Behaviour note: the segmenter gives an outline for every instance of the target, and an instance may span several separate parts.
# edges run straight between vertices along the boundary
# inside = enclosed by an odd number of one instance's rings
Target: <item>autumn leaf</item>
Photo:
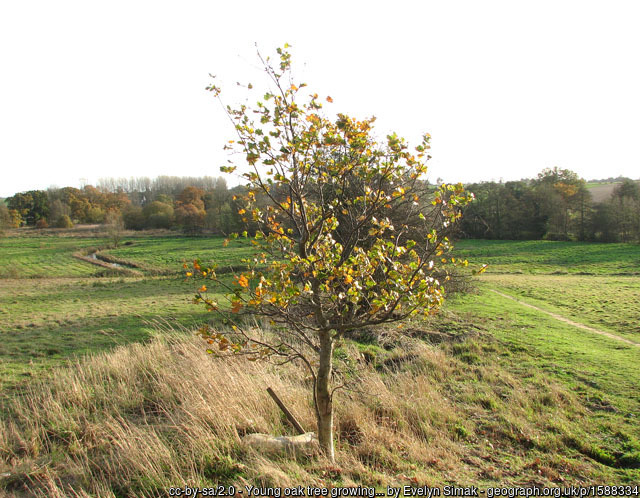
[[[241,287],[246,288],[250,285],[249,284],[247,277],[246,279],[246,276],[243,275],[238,278],[237,277],[237,282]]]
[[[472,270],[472,272],[474,275],[478,275],[484,273],[488,267],[488,265],[487,264],[483,264],[480,269],[476,270]]]

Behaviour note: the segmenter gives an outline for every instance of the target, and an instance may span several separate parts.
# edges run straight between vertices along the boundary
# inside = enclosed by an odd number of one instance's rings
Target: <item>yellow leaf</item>
[[[237,279],[238,284],[242,287],[247,288],[249,285],[248,279],[243,275]]]
[[[207,287],[204,285],[202,285],[200,289],[199,288],[198,292],[205,292],[207,291]]]

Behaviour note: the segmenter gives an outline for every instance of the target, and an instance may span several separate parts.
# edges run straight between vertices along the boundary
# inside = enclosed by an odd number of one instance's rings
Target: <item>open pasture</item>
[[[446,309],[450,312],[478,323],[496,340],[498,353],[496,363],[519,379],[534,384],[543,379],[558,383],[580,402],[584,409],[585,416],[568,425],[551,416],[547,422],[548,434],[561,434],[572,425],[571,434],[561,438],[562,444],[591,459],[598,461],[605,467],[626,469],[614,479],[616,483],[623,479],[637,480],[640,475],[640,428],[637,415],[640,411],[640,398],[638,390],[640,383],[640,371],[637,367],[640,357],[640,348],[574,327],[494,293],[483,291],[475,295],[458,296],[448,302]],[[477,346],[473,349],[466,346],[467,361],[474,366],[486,363],[486,357]],[[531,442],[534,448],[538,442]]]
[[[576,322],[604,330],[640,342],[640,254],[640,246],[635,244],[603,244],[568,242],[534,241],[504,241],[466,240],[456,243],[455,252],[473,262],[474,267],[484,262],[489,265],[486,272],[476,280],[482,290],[482,295],[490,299],[489,289],[497,290],[553,313],[557,313]]]
[[[104,269],[73,258],[74,253],[98,250],[103,254],[112,256],[125,262],[130,261],[140,266],[142,272],[149,275],[164,274],[178,275],[182,270],[182,262],[199,258],[206,264],[216,263],[221,268],[238,266],[242,260],[251,254],[251,247],[242,239],[231,241],[225,248],[223,237],[187,237],[175,234],[155,235],[148,235],[144,233],[129,232],[118,248],[112,248],[112,242],[100,232],[90,236],[57,236],[26,229],[17,231],[21,235],[0,238],[0,278],[31,278],[84,277],[101,276],[105,274]]]
[[[141,264],[147,269],[169,273],[182,273],[182,264],[185,260],[189,262],[199,258],[204,266],[216,263],[221,270],[240,265],[243,258],[248,258],[252,253],[251,246],[242,239],[229,241],[229,244],[225,246],[223,237],[188,237],[175,236],[171,237],[139,237],[130,245],[122,245],[116,249],[111,249],[107,252],[116,258]]]
[[[190,238],[178,236],[147,236],[127,237],[128,244],[118,251],[102,250],[107,256],[117,252],[119,258],[129,259],[144,266],[143,275],[137,277],[119,276],[119,269],[107,269],[73,258],[74,253],[91,248],[106,248],[109,242],[103,237],[52,237],[24,231],[19,236],[0,239],[0,334],[0,389],[18,384],[65,362],[72,357],[109,349],[117,345],[147,340],[154,332],[154,322],[166,322],[177,328],[184,327],[193,328],[206,314],[203,308],[194,306],[191,302],[195,285],[181,278],[183,259],[200,256],[204,262],[216,262],[221,266],[239,264],[246,250],[233,249],[243,242],[233,242],[225,249],[221,238]],[[153,276],[162,272],[170,276]]]
[[[91,277],[101,269],[96,266],[90,265],[73,258],[72,254],[76,251],[104,244],[104,239],[88,237],[54,237],[35,234],[31,236],[9,237],[0,237],[0,278],[44,278],[67,277]]]
[[[176,327],[193,327],[203,319],[204,310],[191,304],[193,286],[177,278],[158,277],[136,278],[94,278],[0,280],[0,389],[37,375],[44,369],[61,365],[75,356],[106,350],[122,344],[145,341],[154,334],[155,323],[169,323]]]
[[[334,482],[396,484],[399,473],[433,484],[472,482],[489,484],[635,483],[640,477],[639,371],[640,348],[574,327],[490,291],[495,289],[543,309],[637,341],[638,246],[542,242],[461,241],[456,256],[468,257],[473,267],[489,262],[489,270],[475,280],[479,292],[449,298],[442,313],[428,321],[410,321],[411,337],[390,345],[348,341],[336,350],[338,365],[366,360],[363,370],[373,391],[387,393],[380,398],[344,393],[347,409],[339,411],[337,419],[340,457],[356,472],[344,471]],[[148,453],[125,455],[110,445],[88,448],[76,442],[96,437],[79,421],[91,418],[95,432],[124,442],[132,431],[148,442],[176,425],[161,414],[180,414],[181,420],[195,420],[192,401],[214,367],[222,373],[225,363],[211,365],[192,329],[211,315],[190,303],[194,287],[180,275],[183,260],[200,258],[204,265],[215,261],[221,268],[238,266],[251,250],[242,240],[224,247],[222,239],[137,234],[118,249],[103,249],[103,254],[141,265],[140,276],[100,276],[105,269],[71,257],[75,251],[108,245],[102,237],[39,237],[33,234],[5,238],[0,245],[0,258],[4,267],[20,266],[19,278],[0,278],[0,400],[39,445],[22,463],[0,469],[11,476],[0,484],[8,489],[36,480],[47,490],[48,476],[37,471],[42,460],[63,488],[79,468],[88,490],[95,477],[103,488],[153,493],[186,473],[202,484],[262,479],[259,465],[236,446],[236,430],[287,431],[271,401],[252,402],[266,417],[258,426],[226,423],[216,427],[214,446],[208,428],[171,429],[162,445],[148,444]],[[326,482],[321,466],[298,464],[290,475],[287,460],[263,470],[278,476],[274,484],[298,480]],[[304,392],[303,375],[292,367],[281,373],[271,370],[263,375],[283,392]],[[174,474],[159,469],[151,482],[144,466],[135,476],[119,467],[121,458],[131,469],[134,461],[163,461]],[[207,388],[212,399],[197,406],[225,406],[225,410],[247,411],[232,396]],[[288,397],[306,425],[314,423],[306,397]],[[0,440],[0,451],[13,455],[17,426],[6,425],[7,440]],[[263,400],[264,391],[249,375],[242,396]],[[76,453],[85,462],[104,459],[119,472],[109,473],[74,461]],[[48,276],[29,269],[32,261],[51,266]],[[216,409],[195,410],[207,420],[218,420]],[[220,461],[236,469],[231,477],[218,473]],[[69,370],[61,368],[84,355],[92,356]],[[177,467],[185,451],[194,457],[186,467]],[[177,346],[163,346],[172,328]],[[107,416],[92,407],[106,405],[113,400]],[[122,434],[110,434],[116,417]],[[421,386],[420,402],[414,400],[416,384]],[[217,463],[205,472],[207,458]],[[184,437],[198,432],[199,441]],[[84,381],[66,380],[78,374]],[[177,386],[192,386],[183,393]]]
[[[640,343],[640,278],[623,276],[541,275],[496,275],[488,274],[481,277],[483,287],[495,289],[554,313],[558,313],[574,321],[623,336]]]
[[[455,245],[455,250],[458,255],[477,265],[483,263],[488,264],[487,274],[501,273],[516,274],[550,274],[623,275],[640,276],[640,245],[617,243],[588,243],[532,240],[526,241],[480,240],[460,240]]]

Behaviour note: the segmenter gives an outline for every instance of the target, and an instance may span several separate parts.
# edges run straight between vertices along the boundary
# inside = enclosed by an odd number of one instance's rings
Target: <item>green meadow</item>
[[[478,240],[462,240],[456,243],[456,252],[462,257],[467,257],[475,263],[485,263],[489,265],[488,273],[563,275],[568,274],[581,275],[621,275],[640,276],[640,247],[636,244],[608,243],[587,243],[532,240],[526,241]]]
[[[108,496],[157,495],[179,478],[203,485],[246,482],[267,485],[293,485],[300,482],[328,485],[479,484],[529,485],[634,484],[640,480],[640,347],[573,326],[549,316],[549,312],[640,344],[640,246],[629,244],[595,244],[539,241],[459,241],[454,250],[457,257],[469,258],[471,267],[488,264],[487,272],[472,278],[472,293],[451,295],[438,316],[363,334],[336,349],[338,370],[359,365],[364,389],[340,394],[344,404],[336,411],[338,467],[329,467],[322,461],[267,461],[247,453],[238,441],[246,431],[281,433],[289,430],[263,388],[275,385],[307,427],[314,424],[304,371],[292,364],[281,368],[210,361],[193,330],[211,315],[191,303],[195,284],[184,279],[182,265],[195,259],[233,269],[252,253],[249,245],[239,240],[225,246],[222,238],[186,237],[169,233],[128,233],[119,248],[109,248],[109,240],[99,233],[17,230],[0,239],[0,477],[0,488],[12,492],[35,484],[42,494],[53,496],[79,492]],[[124,266],[110,268],[73,257],[94,251]],[[529,308],[494,291],[540,308]],[[140,445],[128,448],[133,433]],[[136,268],[136,275],[127,272],[127,264]]]
[[[199,258],[205,263],[216,263],[221,268],[238,266],[248,254],[247,244],[234,240],[225,248],[223,238],[191,238],[179,236],[127,236],[127,246],[99,253],[134,262],[141,266],[140,276],[132,277],[118,268],[104,268],[73,257],[78,252],[108,247],[109,241],[101,236],[78,236],[58,237],[34,235],[21,235],[0,238],[0,305],[0,388],[14,385],[59,365],[76,356],[110,349],[115,346],[149,339],[159,323],[168,323],[177,327],[195,327],[206,314],[190,302],[195,285],[181,277],[183,261]]]

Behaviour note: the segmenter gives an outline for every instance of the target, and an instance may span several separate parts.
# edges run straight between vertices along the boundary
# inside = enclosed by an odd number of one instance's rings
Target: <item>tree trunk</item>
[[[331,379],[332,365],[333,340],[329,331],[320,333],[320,359],[316,384],[317,424],[319,442],[320,446],[328,459],[334,463],[333,419],[332,396],[329,388]]]

